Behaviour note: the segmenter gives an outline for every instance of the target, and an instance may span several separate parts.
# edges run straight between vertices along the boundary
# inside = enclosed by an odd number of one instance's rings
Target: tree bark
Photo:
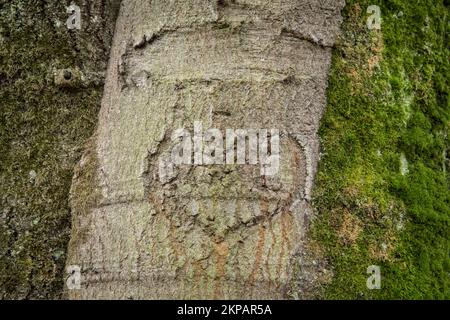
[[[94,132],[103,89],[103,79],[106,71],[118,5],[116,0],[90,0],[76,1],[81,10],[82,25],[80,30],[69,30],[65,23],[69,16],[67,8],[72,1],[50,0],[42,1],[26,0],[2,1],[0,3],[0,299],[52,299],[60,297],[64,289],[63,275],[70,232],[70,212],[68,198],[75,164],[79,161],[86,141]]]
[[[339,30],[343,0],[266,1],[262,0],[221,0],[145,1],[136,0],[122,2],[116,27],[97,131],[76,170],[71,192],[73,223],[67,265],[81,266],[81,289],[66,291],[70,298],[221,299],[278,299],[306,296],[313,285],[314,275],[305,278],[308,269],[305,246],[308,224],[311,216],[310,199],[319,153],[317,130],[326,102],[327,73],[330,65],[331,49]],[[204,130],[215,127],[225,133],[226,129],[276,129],[280,131],[280,169],[276,176],[261,176],[259,165],[180,165],[168,179],[161,179],[160,159],[175,146],[170,137],[177,128],[185,128],[192,132],[195,121],[202,122]]]

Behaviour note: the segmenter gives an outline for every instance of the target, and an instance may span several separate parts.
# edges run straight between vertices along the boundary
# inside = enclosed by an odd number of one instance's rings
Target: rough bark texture
[[[81,157],[85,141],[93,134],[101,99],[103,78],[106,70],[118,3],[114,0],[96,0],[76,1],[81,8],[82,30],[70,30],[64,25],[69,16],[66,10],[71,1],[49,0],[45,1],[23,0],[6,1],[0,0],[0,299],[20,299],[59,298],[63,290],[63,272],[70,232],[70,213],[68,198],[74,167]],[[66,70],[66,79],[60,79]]]
[[[311,213],[309,202],[319,151],[317,131],[326,102],[325,92],[332,47],[341,22],[340,11],[344,4],[342,0],[314,1],[244,1],[136,1],[122,3],[116,29],[97,132],[76,171],[72,187],[73,226],[67,265],[79,265],[82,270],[82,286],[80,290],[67,290],[69,298],[244,298],[275,299],[307,296],[314,285],[313,267],[309,266],[305,245],[308,223]],[[159,158],[173,146],[170,136],[178,128],[192,129],[194,121],[201,121],[204,128],[233,129],[280,129],[281,158],[279,174],[273,177],[260,177],[259,166],[244,165],[181,166],[167,182],[159,179]]]

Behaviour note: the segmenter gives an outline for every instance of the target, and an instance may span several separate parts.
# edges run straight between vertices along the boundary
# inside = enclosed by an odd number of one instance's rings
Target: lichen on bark
[[[64,275],[63,271],[70,228],[70,213],[68,198],[74,166],[80,158],[84,143],[91,135],[95,126],[102,92],[102,75],[105,71],[117,8],[117,1],[94,0],[80,2],[83,23],[81,30],[68,30],[65,23],[69,15],[65,10],[71,1],[40,1],[19,0],[0,2],[0,152],[0,299],[22,299],[59,298],[62,293]],[[57,75],[63,70],[77,70],[73,75],[83,75],[84,82],[73,81],[59,82]]]

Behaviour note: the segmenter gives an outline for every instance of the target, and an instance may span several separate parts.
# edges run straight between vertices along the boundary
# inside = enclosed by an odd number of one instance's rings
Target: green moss
[[[414,1],[400,0],[372,1],[348,1],[344,12],[343,35],[334,51],[328,98],[328,107],[320,131],[324,155],[320,164],[315,193],[315,205],[319,214],[314,223],[312,235],[322,246],[335,273],[334,279],[321,293],[322,297],[350,299],[354,298],[419,299],[429,298],[450,299],[449,281],[450,200],[448,171],[448,132],[450,110],[448,100],[449,51],[448,44],[448,4],[443,1],[429,0]],[[380,265],[382,275],[382,290],[368,290],[366,286],[366,268],[371,265]],[[366,8],[374,4],[379,5],[382,12],[382,30],[368,30]],[[354,241],[343,241],[349,232],[344,220],[349,215],[361,222],[362,228]],[[404,153],[408,167],[407,174],[402,176],[400,159]]]
[[[93,132],[100,103],[102,87],[77,88],[63,89],[53,84],[53,69],[82,68],[83,64],[74,34],[63,26],[57,28],[57,22],[67,19],[65,1],[42,1],[20,0],[0,4],[0,162],[0,298],[56,298],[60,296],[63,283],[63,269],[66,257],[65,253],[70,231],[70,213],[68,198],[74,166],[80,157],[84,142]]]

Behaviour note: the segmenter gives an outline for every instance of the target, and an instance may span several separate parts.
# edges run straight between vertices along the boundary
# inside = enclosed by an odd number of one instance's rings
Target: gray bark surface
[[[71,192],[73,223],[67,265],[79,265],[82,270],[82,286],[80,290],[67,290],[69,298],[220,299],[280,299],[307,295],[313,286],[314,275],[307,275],[309,269],[305,245],[311,210],[309,202],[319,155],[318,127],[326,102],[327,75],[331,58],[331,49],[339,30],[343,0],[264,1],[260,0],[212,1],[196,0],[174,1],[135,1],[122,2],[115,32],[97,131],[76,171]],[[280,129],[281,158],[279,175],[261,178],[258,165],[220,165],[180,167],[171,179],[162,182],[159,178],[159,157],[172,148],[171,133],[178,128],[192,129],[194,121],[202,121],[203,128],[236,129]]]

